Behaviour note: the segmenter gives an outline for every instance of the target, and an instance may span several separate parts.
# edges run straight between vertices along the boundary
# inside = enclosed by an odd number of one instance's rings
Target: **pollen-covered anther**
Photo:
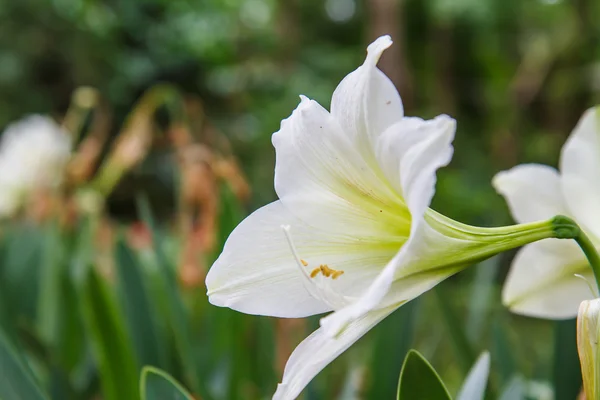
[[[312,278],[316,277],[319,273],[326,277],[331,277],[332,279],[336,279],[344,273],[344,271],[340,270],[336,270],[329,267],[325,264],[323,264],[318,267],[312,270],[310,274],[311,279]]]
[[[340,276],[344,274],[344,271],[342,270],[336,270],[338,271],[334,271],[332,275],[332,279],[334,280],[338,278]]]
[[[302,265],[306,267],[307,265],[308,267],[308,262],[303,259],[300,259],[300,261],[302,264]]]

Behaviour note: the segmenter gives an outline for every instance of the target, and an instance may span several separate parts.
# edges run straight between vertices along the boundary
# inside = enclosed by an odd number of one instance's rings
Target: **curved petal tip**
[[[377,39],[367,47],[367,56],[365,64],[375,65],[378,61],[384,51],[391,46],[393,42],[390,35],[384,35]]]

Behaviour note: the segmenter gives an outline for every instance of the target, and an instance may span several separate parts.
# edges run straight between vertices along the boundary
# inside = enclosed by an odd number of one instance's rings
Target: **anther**
[[[310,276],[312,278],[316,277],[321,270],[320,267],[316,267],[318,268],[313,269],[313,271],[311,271]]]
[[[334,280],[338,278],[340,276],[344,274],[344,271],[342,270],[337,270],[339,271],[334,271],[332,275],[332,279]]]
[[[301,262],[303,266],[308,266],[308,262],[303,259],[300,259],[300,263]]]

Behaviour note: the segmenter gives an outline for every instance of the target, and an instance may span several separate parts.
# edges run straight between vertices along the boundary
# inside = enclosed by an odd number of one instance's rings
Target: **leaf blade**
[[[427,360],[418,352],[411,349],[405,359],[399,379],[397,395],[397,400],[409,400],[417,398],[421,400],[452,400],[449,393],[441,379],[435,370]]]
[[[2,373],[0,373],[0,398],[8,400],[15,399],[48,400],[48,397],[43,393],[29,369],[15,347],[10,342],[2,330],[0,330],[0,365],[2,365]]]
[[[145,366],[142,371],[140,381],[140,391],[142,400],[193,400],[192,396],[185,390],[181,384],[177,382],[174,378],[165,372],[157,368]]]

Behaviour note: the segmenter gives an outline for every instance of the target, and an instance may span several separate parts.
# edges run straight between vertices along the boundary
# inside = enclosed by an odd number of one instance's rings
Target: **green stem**
[[[580,229],[579,235],[575,239],[575,240],[586,256],[594,273],[595,280],[600,292],[600,257],[595,247],[587,235]]]
[[[586,257],[593,271],[597,286],[600,292],[600,257],[594,245],[589,238],[576,222],[569,218],[564,216],[555,216],[552,221],[555,233],[557,238],[566,239],[574,239],[582,250]]]

